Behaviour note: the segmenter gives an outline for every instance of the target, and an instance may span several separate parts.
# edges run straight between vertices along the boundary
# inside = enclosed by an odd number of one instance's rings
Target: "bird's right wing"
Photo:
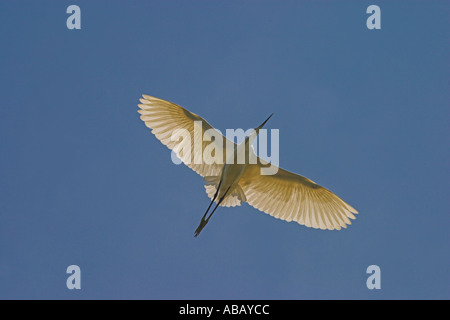
[[[234,148],[234,143],[227,139],[202,118],[178,105],[171,102],[147,95],[143,95],[143,99],[140,99],[141,104],[137,105],[142,109],[137,111],[141,114],[141,119],[145,124],[160,141],[170,149],[174,151],[178,157],[185,164],[203,177],[210,176],[219,176],[226,159],[227,148]],[[222,156],[218,152],[222,150]]]
[[[355,219],[354,213],[359,213],[353,208],[329,190],[302,176],[279,168],[276,174],[272,175],[261,175],[261,164],[252,164],[247,167],[239,183],[245,194],[248,203],[259,210],[269,214],[277,218],[288,221],[295,221],[308,227],[332,230],[344,228],[352,222],[349,219]],[[263,159],[260,163],[266,163]]]

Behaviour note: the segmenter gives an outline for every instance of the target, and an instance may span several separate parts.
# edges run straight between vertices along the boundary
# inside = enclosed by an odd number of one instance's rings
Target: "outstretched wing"
[[[178,157],[189,167],[203,177],[208,176],[217,176],[221,174],[221,171],[226,158],[226,148],[233,148],[234,143],[227,139],[202,118],[178,105],[171,102],[147,95],[143,95],[143,99],[140,99],[141,104],[138,104],[141,110],[138,110],[145,125],[151,129],[153,134],[165,145],[170,149],[174,151]],[[212,161],[217,159],[220,152],[216,154],[219,150],[223,151],[219,161]],[[208,147],[207,153],[203,151]]]
[[[265,162],[258,157],[258,164],[250,165],[247,167],[239,183],[244,192],[249,204],[259,210],[269,214],[273,217],[288,221],[295,221],[308,227],[332,230],[344,228],[351,224],[350,219],[355,219],[353,213],[358,214],[356,210],[336,195],[327,189],[304,177],[279,168],[277,173],[273,175],[261,175],[260,169]]]

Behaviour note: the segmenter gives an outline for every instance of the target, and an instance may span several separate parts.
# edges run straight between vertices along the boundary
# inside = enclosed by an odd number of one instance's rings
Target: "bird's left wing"
[[[275,175],[261,175],[261,166],[268,163],[258,157],[258,164],[252,164],[247,167],[239,183],[245,194],[248,203],[259,210],[269,214],[277,218],[288,221],[295,221],[308,227],[332,230],[344,228],[351,223],[349,219],[355,219],[354,213],[358,213],[355,209],[329,190],[302,176],[280,168]]]
[[[174,151],[178,157],[189,167],[203,177],[220,175],[226,159],[226,148],[234,148],[234,143],[227,139],[202,118],[180,106],[168,101],[147,95],[143,95],[139,105],[140,109],[141,119],[145,124],[160,141],[170,149]]]

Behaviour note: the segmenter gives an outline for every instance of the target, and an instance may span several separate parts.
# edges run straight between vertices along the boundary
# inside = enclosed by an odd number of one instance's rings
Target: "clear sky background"
[[[350,299],[450,299],[449,182],[449,110],[450,2],[441,1],[244,1],[0,1],[0,299]],[[173,101],[200,115],[218,129],[255,127],[274,112],[266,128],[280,130],[280,167],[302,174],[335,192],[361,212],[349,228],[342,231],[322,231],[275,219],[247,205],[236,208],[220,208],[197,239],[192,236],[209,202],[200,176],[183,165],[175,166],[170,159],[170,151],[157,140],[139,118],[136,105],[142,93]],[[66,29],[66,8],[73,3],[81,7],[81,30]],[[381,30],[366,29],[366,8],[373,3],[381,7]],[[73,263],[81,268],[81,290],[66,289],[66,268]],[[374,264],[381,267],[381,290],[367,290],[367,267]]]

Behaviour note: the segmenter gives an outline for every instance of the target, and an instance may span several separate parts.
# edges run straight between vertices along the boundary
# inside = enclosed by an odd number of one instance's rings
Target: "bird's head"
[[[263,127],[267,122],[273,115],[273,112],[261,125],[256,128],[255,129],[256,133],[259,134],[259,130],[263,128]]]
[[[254,129],[250,135],[246,137],[246,143],[249,144],[253,143],[253,142],[256,138],[260,132],[260,131],[267,122],[273,115],[273,112],[261,125]]]

